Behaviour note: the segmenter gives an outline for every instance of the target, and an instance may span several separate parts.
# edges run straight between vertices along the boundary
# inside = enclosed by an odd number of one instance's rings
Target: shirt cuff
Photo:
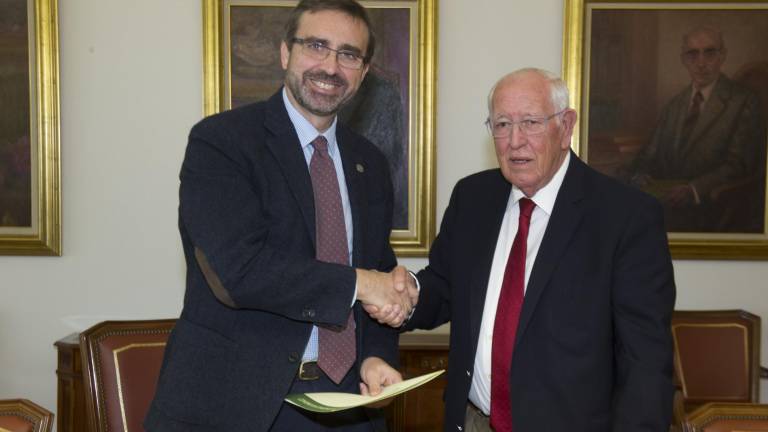
[[[418,279],[415,274],[411,271],[409,270],[408,272],[414,281],[417,288],[417,292],[421,293],[420,292],[421,288]],[[414,314],[415,310],[418,306],[414,306],[411,310],[409,316],[406,318],[401,326],[406,324],[411,318]]]
[[[701,202],[700,197],[696,188],[692,183],[689,183],[689,187],[690,187],[692,192],[694,196],[694,200],[697,205],[701,204]]]

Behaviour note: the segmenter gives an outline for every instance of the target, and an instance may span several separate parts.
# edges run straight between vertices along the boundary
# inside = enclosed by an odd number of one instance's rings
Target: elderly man
[[[451,321],[448,382],[445,398],[445,431],[511,431],[520,432],[565,431],[602,432],[666,431],[670,425],[673,389],[670,320],[676,294],[661,207],[653,198],[594,171],[568,150],[577,113],[568,107],[568,92],[563,81],[545,70],[523,69],[503,77],[490,92],[488,122],[500,168],[477,173],[457,182],[438,235],[431,249],[428,266],[416,275],[420,285],[419,302],[404,329],[431,328]],[[380,320],[387,321],[387,315],[372,310]]]
[[[721,68],[727,57],[727,50],[721,33],[714,28],[702,27],[690,31],[683,36],[680,59],[690,76],[691,84],[671,99],[661,112],[658,124],[650,142],[639,153],[629,170],[632,183],[659,196],[667,212],[668,231],[697,231],[712,232],[745,230],[757,224],[757,230],[762,231],[763,194],[766,138],[764,121],[758,97],[754,93],[723,75]],[[743,215],[750,207],[747,202],[736,203],[741,208],[731,208],[715,201],[727,185],[750,184],[762,186],[750,192],[751,199],[760,202],[760,211],[753,215]],[[743,214],[738,224],[726,215],[734,210]]]
[[[168,342],[156,394],[144,425],[149,432],[358,431],[370,431],[383,424],[382,418],[360,409],[325,415],[312,415],[282,401],[287,394],[320,391],[378,393],[381,387],[401,380],[400,374],[389,365],[398,362],[397,332],[374,321],[361,310],[360,302],[376,305],[399,316],[411,308],[411,299],[393,289],[394,278],[386,273],[397,264],[389,243],[393,196],[386,159],[372,144],[335,121],[339,108],[353,97],[368,69],[375,45],[365,8],[352,0],[304,0],[292,11],[280,50],[286,85],[267,101],[248,105],[204,119],[192,129],[181,173],[179,224],[188,270],[184,308]]]

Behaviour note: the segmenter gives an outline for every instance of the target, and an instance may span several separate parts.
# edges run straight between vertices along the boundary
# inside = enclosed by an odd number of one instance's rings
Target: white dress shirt
[[[469,396],[469,400],[485,414],[489,416],[491,393],[491,358],[493,333],[496,311],[507,261],[518,228],[519,210],[518,201],[525,196],[521,190],[513,186],[508,201],[498,237],[488,284],[474,367],[474,371]],[[527,242],[524,285],[524,290],[527,290],[527,283],[551,215],[557,195],[563,181],[570,159],[568,152],[561,166],[548,184],[538,191],[533,197],[529,197],[536,205],[532,213]]]
[[[339,186],[345,222],[349,256],[349,261],[351,264],[353,249],[353,238],[352,213],[341,157],[336,138],[337,117],[334,119],[330,127],[325,131],[321,133],[305,118],[300,114],[290,101],[287,95],[287,90],[283,88],[283,100],[290,119],[296,131],[308,168],[315,149],[311,144],[318,135],[322,135],[326,138],[328,145],[328,153],[334,165]],[[318,356],[318,327],[313,326],[309,341],[302,357],[302,361],[315,361]],[[352,305],[356,299],[357,289],[355,289]]]

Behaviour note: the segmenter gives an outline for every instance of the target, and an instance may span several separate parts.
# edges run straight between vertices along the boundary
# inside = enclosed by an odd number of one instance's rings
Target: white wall
[[[0,398],[28,397],[55,411],[56,402],[54,341],[106,318],[171,318],[179,313],[183,292],[184,265],[176,227],[177,175],[189,127],[202,115],[201,71],[201,2],[188,0],[66,0],[60,2],[61,82],[61,127],[64,249],[62,257],[0,257]],[[437,213],[440,220],[453,184],[463,176],[495,164],[483,126],[486,92],[499,75],[519,67],[533,65],[559,71],[561,63],[562,0],[485,0],[481,2],[442,0],[440,6],[437,159]],[[765,262],[723,262],[675,261],[679,308],[745,308],[768,319],[768,298],[765,294],[768,266]],[[405,259],[406,266],[422,268],[424,259]],[[768,364],[768,343],[763,337],[763,356]]]

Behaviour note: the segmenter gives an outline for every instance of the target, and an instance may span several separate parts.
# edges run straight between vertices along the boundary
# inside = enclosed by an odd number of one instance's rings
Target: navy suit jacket
[[[322,262],[315,260],[315,223],[313,193],[308,168],[297,137],[279,92],[268,100],[205,118],[192,129],[181,173],[179,224],[187,266],[187,283],[183,311],[168,342],[156,394],[146,421],[147,430],[220,431],[266,431],[274,419],[294,379],[313,324],[324,326],[345,325],[355,291],[356,274],[352,267]],[[389,242],[393,198],[387,162],[382,154],[369,142],[339,124],[336,135],[343,162],[353,217],[353,267],[387,271],[397,263]],[[397,332],[372,321],[356,302],[357,363],[350,372],[359,377],[360,361],[372,355],[397,365]]]
[[[515,432],[553,431],[620,432],[669,430],[673,390],[670,321],[675,298],[673,274],[660,205],[650,197],[597,173],[573,154],[530,275],[519,322],[511,368],[511,408]],[[492,260],[511,187],[497,168],[470,176],[456,184],[438,236],[431,249],[428,267],[417,274],[421,287],[419,303],[406,328],[431,328],[451,320],[448,382],[445,398],[445,431],[458,431],[463,427]]]

